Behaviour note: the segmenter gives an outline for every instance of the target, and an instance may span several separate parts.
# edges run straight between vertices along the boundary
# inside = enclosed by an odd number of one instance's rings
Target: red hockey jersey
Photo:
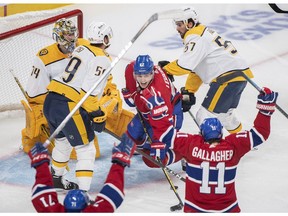
[[[93,205],[89,205],[81,212],[113,212],[120,206],[123,201],[124,197],[124,167],[118,164],[112,164],[108,175],[105,183],[103,187],[97,196]],[[48,163],[44,163],[37,167],[36,168],[36,181],[32,189],[32,202],[37,212],[65,212],[64,206],[60,203],[59,203],[56,191],[53,186],[52,176],[51,176],[49,168]]]
[[[192,135],[184,133],[177,133],[174,145],[174,150],[177,154],[181,154],[187,161],[186,174],[186,180],[185,203],[184,212],[240,212],[235,191],[235,182],[237,167],[240,160],[245,154],[258,145],[264,142],[268,137],[270,133],[270,117],[259,113],[258,114],[254,122],[254,127],[249,131],[244,131],[234,134],[232,134],[221,140],[219,144],[215,145],[206,143],[201,135]]]

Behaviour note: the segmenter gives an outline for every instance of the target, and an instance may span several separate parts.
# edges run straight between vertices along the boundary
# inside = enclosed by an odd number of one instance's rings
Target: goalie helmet
[[[54,25],[52,36],[55,41],[60,45],[65,47],[66,50],[70,53],[72,53],[76,46],[76,44],[78,37],[78,29],[75,25],[71,20],[67,20],[64,18],[57,20],[56,23]]]
[[[112,28],[103,22],[96,22],[94,21],[88,26],[87,33],[88,40],[90,41],[90,44],[104,44],[105,46],[109,46],[112,38],[113,36]],[[104,39],[105,37],[106,35],[108,38],[108,43],[105,43]]]
[[[200,132],[203,137],[204,137],[204,141],[209,142],[209,141],[218,140],[222,138],[223,133],[222,128],[223,130],[223,127],[220,121],[216,118],[206,118],[200,126]]]
[[[89,198],[86,192],[82,190],[76,189],[74,190],[70,190],[67,194],[64,200],[64,205],[66,212],[80,212],[87,206],[89,202]]]
[[[181,21],[185,24],[186,27],[188,23],[189,18],[190,20],[191,18],[194,23],[194,26],[192,27],[197,26],[195,25],[199,23],[199,19],[198,15],[195,10],[194,8],[191,7],[183,9],[183,12],[180,13],[173,18],[174,22],[175,23]]]
[[[136,59],[134,66],[134,74],[137,75],[143,75],[153,73],[153,70],[154,64],[150,56],[148,55],[139,55]]]

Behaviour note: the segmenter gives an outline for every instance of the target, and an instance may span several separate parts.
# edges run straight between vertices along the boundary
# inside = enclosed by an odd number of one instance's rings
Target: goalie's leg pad
[[[31,110],[28,105],[24,100],[21,100],[21,102],[24,108],[26,117],[26,135],[32,139],[35,137],[39,136],[39,135],[41,132],[41,125],[48,125],[47,121],[43,113],[43,105],[33,105]]]
[[[33,146],[34,146],[36,142],[40,142],[43,143],[48,139],[47,135],[42,131],[41,130],[39,136],[35,137],[31,139],[27,134],[27,131],[25,127],[21,132],[22,134],[22,141],[23,151],[26,153],[28,153]],[[51,142],[51,143],[47,148],[49,153],[52,154],[52,151],[54,147],[54,144],[52,145],[53,142]]]
[[[121,113],[118,121],[117,122],[113,121],[109,121],[107,118],[107,120],[105,128],[120,137],[121,137],[124,132],[126,132],[127,128],[128,125],[133,118],[135,114],[127,110],[123,109]]]

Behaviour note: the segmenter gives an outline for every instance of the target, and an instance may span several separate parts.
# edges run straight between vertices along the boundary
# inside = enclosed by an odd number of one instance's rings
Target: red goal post
[[[18,14],[2,18],[0,18],[0,99],[0,112],[12,110],[17,110],[22,109],[21,100],[25,98],[10,71],[11,69],[25,90],[27,81],[32,69],[32,67],[35,56],[39,50],[55,42],[52,38],[52,31],[54,23],[59,19],[64,18],[69,18],[76,24],[79,30],[79,37],[83,37],[83,14],[81,10],[74,10],[68,11],[64,9],[55,10],[32,12]]]

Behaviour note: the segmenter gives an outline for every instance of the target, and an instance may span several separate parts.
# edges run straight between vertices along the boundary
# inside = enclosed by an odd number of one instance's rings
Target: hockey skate
[[[53,180],[53,184],[55,189],[60,191],[63,190],[68,190],[79,189],[79,187],[76,183],[69,181],[62,176],[57,176],[56,177],[55,172],[51,166],[51,171]]]

